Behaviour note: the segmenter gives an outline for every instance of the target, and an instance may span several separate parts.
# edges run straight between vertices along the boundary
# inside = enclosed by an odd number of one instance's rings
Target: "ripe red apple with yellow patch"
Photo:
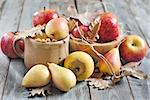
[[[146,54],[148,49],[146,42],[140,37],[137,35],[128,35],[125,39],[121,44],[119,48],[121,57],[127,62],[136,62],[142,60]]]
[[[3,53],[7,56],[11,58],[17,58],[18,57],[13,48],[13,42],[15,38],[14,36],[17,34],[21,34],[19,32],[15,33],[17,32],[8,32],[10,33],[6,33],[2,36],[1,41],[1,49]],[[21,50],[24,51],[24,42],[21,40],[17,42],[18,45]]]
[[[99,41],[102,42],[109,42],[114,40],[117,39],[117,38],[119,35],[120,34],[119,29],[117,16],[116,16],[113,14],[109,12],[105,13],[104,13],[100,15],[100,20],[99,21],[100,25],[98,34],[100,39]]]
[[[45,9],[45,8],[42,10],[38,11],[33,14],[32,18],[33,24],[34,26],[46,24],[52,19],[57,18],[59,17],[58,13],[54,10],[50,9]]]

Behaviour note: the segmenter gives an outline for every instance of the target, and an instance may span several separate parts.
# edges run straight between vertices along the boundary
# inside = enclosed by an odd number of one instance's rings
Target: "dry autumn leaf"
[[[122,67],[127,68],[134,68],[140,65],[141,62],[140,61],[138,62],[130,62],[122,66]]]
[[[84,13],[78,14],[75,7],[73,6],[69,6],[68,9],[67,9],[69,14],[71,18],[75,19],[82,23],[84,25],[88,25],[86,26],[90,25],[90,23],[94,21],[95,18],[99,15],[101,14],[99,13],[103,13],[101,11],[89,12],[88,11]]]
[[[132,76],[136,78],[144,80],[148,79],[147,73],[146,75],[143,71],[131,68],[124,67],[123,69],[122,67],[122,70],[126,76]]]
[[[21,38],[30,37],[34,37],[38,34],[39,35],[44,33],[41,31],[44,27],[45,26],[38,26],[33,28],[32,28],[28,30],[22,31],[21,34],[16,35],[15,38]]]
[[[51,87],[50,84],[49,85],[45,85],[47,86],[37,88],[29,89],[29,93],[28,97],[31,98],[36,96],[40,96],[40,97],[52,94],[53,93],[49,90],[51,90],[50,87]]]
[[[70,18],[67,18],[69,28],[69,32],[72,32],[73,30],[76,26],[76,20],[69,17]]]
[[[124,76],[123,74],[117,76],[113,76],[111,77],[112,83],[113,85],[121,81]]]
[[[91,78],[84,80],[89,83],[87,84],[90,86],[94,86],[96,88],[100,89],[100,90],[112,87],[110,86],[110,82],[108,80],[104,80],[100,78]]]

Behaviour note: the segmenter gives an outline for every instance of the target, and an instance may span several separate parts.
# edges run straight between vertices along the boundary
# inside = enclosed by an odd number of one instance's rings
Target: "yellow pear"
[[[34,66],[26,73],[26,74],[23,79],[22,82],[22,86],[25,87],[40,87],[48,84],[51,78],[50,73],[48,69],[45,65],[39,64]]]
[[[92,74],[94,70],[94,62],[91,56],[88,54],[84,52],[80,51],[77,51],[72,53],[68,56],[67,56],[64,62],[64,67],[67,68],[68,68],[74,72],[76,76],[78,81],[81,81],[86,79],[90,77]]]
[[[60,40],[66,38],[69,34],[69,29],[67,21],[65,18],[59,17],[61,18],[56,18],[49,21],[46,26],[45,31],[47,36],[51,38],[53,38],[57,40]]]
[[[52,80],[55,86],[59,89],[63,91],[68,91],[73,87],[76,85],[76,77],[72,71],[66,68],[65,68],[53,63],[48,63],[50,72],[51,72],[52,78]]]

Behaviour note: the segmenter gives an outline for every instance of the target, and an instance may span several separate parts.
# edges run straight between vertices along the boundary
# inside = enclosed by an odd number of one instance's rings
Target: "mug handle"
[[[16,37],[18,38],[15,38],[13,44],[13,48],[15,52],[19,57],[24,58],[24,52],[19,46],[17,43],[19,40],[23,40],[24,42],[24,38],[20,37]]]

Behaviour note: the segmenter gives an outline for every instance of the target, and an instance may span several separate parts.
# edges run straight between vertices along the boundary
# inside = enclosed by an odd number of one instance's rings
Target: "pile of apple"
[[[51,79],[57,88],[63,91],[67,91],[69,90],[76,85],[76,81],[82,81],[88,78],[93,74],[94,70],[94,62],[91,56],[88,54],[84,52],[80,51],[76,51],[72,53],[65,59],[63,67],[59,65],[52,63],[47,63],[47,65],[39,64],[38,64],[34,66],[28,71],[23,79],[22,84],[22,86],[27,87],[40,87],[48,84]],[[146,54],[147,52],[147,45],[145,41],[140,37],[136,35],[128,35],[123,39],[119,45],[100,57],[98,64],[98,65],[100,72],[106,74],[111,75],[118,74],[120,71],[122,63],[121,64],[121,59],[122,59],[126,62],[137,62],[142,60]],[[54,39],[58,41],[63,39],[67,37],[69,33],[75,37],[76,38],[89,38],[90,32],[91,31],[90,26],[82,24],[78,19],[78,26],[74,27],[75,28],[71,31],[69,30],[68,21],[64,18],[59,16],[57,12],[53,10],[47,9],[45,9],[34,13],[32,19],[34,27],[38,26],[39,25],[45,25],[44,33],[46,33],[46,37],[50,38],[52,40]],[[117,39],[121,33],[120,34],[117,16],[113,14],[108,12],[109,13],[103,13],[98,16],[99,18],[98,22],[99,24],[97,34],[94,38],[95,38],[95,42],[100,43],[104,43],[113,41]],[[10,32],[5,34],[4,34],[2,38],[1,39],[1,48],[4,54],[11,58],[16,58],[18,57],[16,53],[14,52],[13,47],[13,43],[16,34],[22,34],[18,32]],[[19,41],[18,43],[21,49],[24,50],[24,43],[23,41]],[[80,30],[83,31],[84,35],[80,33]]]

